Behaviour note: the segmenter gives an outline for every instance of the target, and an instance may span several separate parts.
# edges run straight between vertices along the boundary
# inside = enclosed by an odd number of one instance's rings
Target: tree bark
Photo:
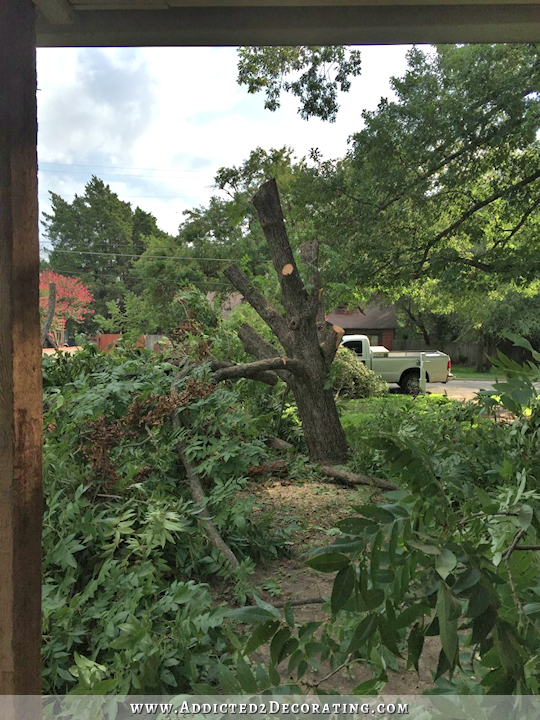
[[[48,338],[54,317],[56,305],[56,287],[55,283],[49,283],[49,298],[47,315],[41,331],[41,344],[43,348]],[[51,338],[56,349],[58,350],[58,346],[54,338]]]
[[[284,356],[246,324],[239,333],[246,351],[260,359],[240,369],[236,376],[253,377],[254,370],[272,370],[287,382],[295,397],[310,459],[314,461],[340,464],[346,460],[348,451],[345,435],[340,422],[332,391],[329,387],[330,366],[340,341],[340,334],[325,321],[318,275],[318,242],[305,243],[300,254],[303,261],[309,266],[311,290],[307,290],[300,275],[288,238],[275,179],[262,185],[253,199],[279,281],[285,315],[277,311],[268,300],[261,295],[236,265],[228,267],[225,274],[272,330],[284,350]],[[219,378],[232,376],[232,369],[225,369]]]

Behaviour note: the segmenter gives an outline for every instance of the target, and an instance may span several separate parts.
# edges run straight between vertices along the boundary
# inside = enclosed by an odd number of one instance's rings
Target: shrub
[[[388,391],[388,385],[383,379],[365,366],[354,352],[341,346],[337,352],[331,368],[332,385],[337,396],[344,396],[355,399],[384,396]]]

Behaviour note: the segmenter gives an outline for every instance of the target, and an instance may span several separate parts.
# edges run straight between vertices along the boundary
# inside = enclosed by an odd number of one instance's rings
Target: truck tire
[[[419,371],[410,370],[404,373],[401,378],[399,384],[402,390],[407,394],[414,395],[420,393],[420,375]]]

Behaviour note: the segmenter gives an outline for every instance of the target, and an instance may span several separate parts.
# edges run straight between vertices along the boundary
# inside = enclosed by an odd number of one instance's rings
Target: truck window
[[[344,346],[353,351],[360,356],[364,355],[363,354],[363,342],[360,340],[351,340],[343,343]]]

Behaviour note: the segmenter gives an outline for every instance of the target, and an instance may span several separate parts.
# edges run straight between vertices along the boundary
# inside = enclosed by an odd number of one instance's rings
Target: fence
[[[438,350],[449,355],[454,365],[463,365],[488,368],[490,364],[486,356],[496,356],[497,348],[516,361],[523,362],[530,359],[530,353],[520,348],[513,347],[511,342],[502,340],[498,342],[492,341],[486,342],[440,341],[436,340],[430,345],[418,339],[395,339],[393,345],[393,351],[429,351]]]

